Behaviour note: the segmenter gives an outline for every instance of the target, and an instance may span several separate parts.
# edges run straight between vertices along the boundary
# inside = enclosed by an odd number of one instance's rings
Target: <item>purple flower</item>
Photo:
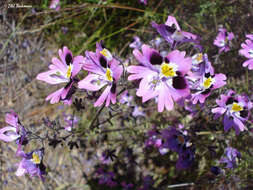
[[[56,9],[54,10],[58,11],[60,10],[60,0],[51,0],[50,7],[48,8],[52,9]]]
[[[127,184],[126,182],[122,182],[121,185],[123,188],[122,190],[129,190],[133,189],[134,185],[131,183]]]
[[[145,118],[146,115],[143,111],[142,107],[140,106],[135,106],[133,112],[132,111],[132,116],[135,117],[144,116]]]
[[[220,27],[219,32],[213,44],[218,47],[220,48],[219,51],[220,54],[223,50],[224,51],[226,52],[230,50],[231,42],[233,38],[234,40],[234,34],[231,32],[227,32],[227,30],[223,28],[221,28]]]
[[[175,17],[169,15],[165,24],[158,24],[154,22],[151,23],[152,25],[163,38],[169,43],[173,50],[178,44],[182,43],[187,42],[193,42],[198,43],[197,36],[193,34],[188,32],[182,31]]]
[[[190,167],[192,165],[195,158],[195,148],[191,147],[190,147],[186,149],[185,150],[180,152],[179,155],[179,157],[176,164],[176,168],[179,169],[186,169]]]
[[[139,0],[139,2],[144,4],[147,5],[147,0]]]
[[[22,144],[26,141],[26,137],[27,133],[25,129],[20,123],[18,117],[18,116],[14,111],[10,111],[12,112],[6,114],[5,119],[6,123],[10,125],[0,129],[0,140],[2,140],[6,142],[16,141],[16,142],[18,145],[19,146],[18,149],[19,150]]]
[[[96,172],[96,176],[99,180],[99,184],[101,185],[105,185],[111,187],[113,187],[117,185],[117,184],[114,180],[115,174],[112,172],[107,172],[105,171],[101,168],[99,168]]]
[[[192,66],[191,70],[192,70],[194,76],[197,77],[201,76],[207,72],[211,72],[209,73],[213,75],[214,73],[214,69],[211,64],[211,63],[208,59],[208,55],[206,54],[200,53],[198,53],[192,56]]]
[[[162,143],[162,140],[161,135],[159,131],[155,129],[151,129],[153,130],[150,130],[147,132],[148,138],[145,142],[145,146],[147,147],[149,146],[153,146],[157,148],[161,147]]]
[[[195,104],[199,101],[200,103],[204,103],[206,99],[211,93],[214,90],[220,88],[226,84],[225,79],[226,81],[226,76],[223,74],[212,74],[209,72],[207,72],[202,75],[203,76],[195,77],[190,78],[194,80],[192,80],[191,88],[195,93],[192,94],[192,103]]]
[[[212,113],[216,114],[215,115],[215,119],[216,119],[222,115],[224,115],[223,123],[224,127],[224,130],[227,132],[233,126],[235,130],[237,135],[242,131],[247,130],[246,126],[244,124],[245,121],[248,120],[249,116],[249,111],[252,107],[252,102],[250,102],[248,98],[245,96],[237,95],[236,97],[234,91],[230,90],[227,94],[228,95],[222,94],[220,99],[216,99],[216,103],[220,106],[213,109],[212,108]]]
[[[129,95],[128,90],[125,90],[122,94],[119,101],[121,104],[127,104],[125,105],[130,106],[131,104],[131,102],[133,98],[133,96]]]
[[[66,131],[72,131],[73,127],[78,124],[79,119],[76,117],[73,118],[73,115],[69,114],[67,114],[63,113],[63,117],[64,119],[65,125],[64,127]]]
[[[153,176],[145,176],[143,180],[143,184],[142,187],[141,187],[137,190],[149,190],[153,189],[154,181],[152,177]]]
[[[188,96],[190,92],[187,81],[185,75],[190,71],[191,65],[191,58],[185,58],[185,52],[181,52],[177,50],[170,52],[166,57],[162,57],[159,52],[153,49],[146,45],[142,45],[142,54],[139,50],[135,49],[133,53],[136,58],[143,66],[128,66],[127,71],[131,74],[128,78],[128,80],[134,80],[141,79],[136,95],[142,97],[143,103],[153,98],[158,97],[158,111],[161,112],[164,110],[164,106],[168,110],[172,110],[174,106],[173,100],[177,101]]]
[[[86,89],[92,91],[97,91],[104,87],[106,87],[101,95],[98,99],[94,104],[95,107],[100,106],[105,102],[108,107],[111,101],[114,105],[116,102],[116,87],[117,83],[121,76],[123,71],[123,66],[119,65],[119,61],[117,61],[107,49],[103,47],[102,43],[100,42],[101,43],[97,43],[97,48],[95,53],[86,51],[86,55],[85,60],[83,67],[83,69],[88,71],[90,72],[87,77],[82,80],[78,83],[78,87],[84,89]]]
[[[16,173],[17,176],[21,176],[27,173],[27,175],[28,173],[31,177],[36,176],[40,177],[40,179],[44,180],[44,175],[46,175],[46,169],[42,161],[43,159],[44,151],[43,147],[42,149],[37,149],[29,153],[25,153],[21,150],[16,154],[23,159],[20,162],[17,170]]]
[[[220,161],[220,163],[224,163],[226,164],[226,168],[232,169],[236,167],[238,160],[239,158],[240,160],[241,156],[240,152],[235,149],[231,147],[227,147],[225,151],[225,157],[222,157]]]
[[[239,53],[247,58],[249,59],[243,63],[243,67],[248,67],[249,70],[253,70],[253,40],[252,42],[253,38],[253,35],[246,35],[247,38],[249,38],[245,41],[246,42],[241,44],[242,49],[239,50]]]
[[[134,42],[132,42],[129,46],[130,48],[137,49],[141,49],[142,43],[139,37],[138,36],[134,36]]]
[[[64,87],[51,94],[46,97],[46,101],[50,100],[51,105],[52,104],[57,103],[61,100],[68,105],[71,104],[72,100],[71,98],[76,89],[77,88],[73,85],[79,80],[75,77],[81,69],[82,65],[84,61],[84,57],[83,56],[79,56],[73,57],[72,53],[71,52],[67,47],[63,47],[63,50],[60,49],[58,53],[59,53],[60,61],[58,58],[54,57],[52,59],[52,64],[49,65],[49,71],[44,72],[37,75],[37,80],[41,80],[45,82],[50,84],[54,84],[67,83]]]

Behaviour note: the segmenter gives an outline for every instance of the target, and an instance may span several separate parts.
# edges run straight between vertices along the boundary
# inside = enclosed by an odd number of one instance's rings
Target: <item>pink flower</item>
[[[241,44],[242,49],[239,50],[239,53],[247,58],[249,59],[243,63],[243,67],[248,67],[249,70],[253,70],[253,40],[252,42],[253,38],[253,35],[246,35],[247,38],[249,38],[245,41],[246,42]]]
[[[119,65],[119,61],[117,61],[107,49],[102,46],[101,42],[97,44],[97,48],[95,53],[87,51],[86,50],[86,55],[83,67],[83,69],[88,71],[90,72],[86,78],[85,78],[78,83],[78,88],[85,89],[91,91],[97,91],[104,87],[105,87],[104,91],[98,99],[94,104],[95,107],[100,106],[105,102],[108,107],[111,101],[114,105],[116,102],[116,87],[117,83],[121,76],[123,71],[123,66]]]
[[[158,111],[161,112],[164,110],[164,106],[168,110],[172,110],[174,106],[173,101],[177,101],[188,96],[190,92],[187,81],[184,76],[190,71],[191,67],[191,58],[185,58],[185,52],[181,52],[177,50],[170,52],[166,57],[162,57],[159,52],[153,49],[146,45],[142,45],[142,54],[139,50],[135,49],[133,53],[136,58],[143,66],[128,66],[127,71],[131,74],[128,78],[128,80],[134,80],[141,79],[136,95],[142,97],[143,103],[152,98],[158,97]]]
[[[48,8],[52,9],[56,9],[54,10],[58,11],[60,10],[60,0],[51,0],[50,7]]]
[[[227,30],[223,28],[221,28],[220,27],[219,32],[213,44],[220,48],[219,52],[220,54],[223,50],[224,51],[226,52],[230,50],[231,42],[233,38],[234,40],[234,34],[231,32],[227,32]]]
[[[78,82],[78,79],[76,78],[75,77],[81,69],[82,65],[84,61],[84,57],[83,56],[79,56],[73,57],[72,53],[71,52],[67,47],[63,47],[63,50],[59,49],[59,53],[60,61],[58,58],[54,57],[52,59],[52,63],[49,67],[49,71],[44,72],[37,75],[37,80],[41,80],[45,82],[50,84],[54,84],[67,83],[64,87],[47,96],[46,101],[50,101],[51,104],[57,103],[61,100],[65,102],[63,103],[71,104],[71,101],[72,103],[71,97],[75,91],[75,87],[74,84]]]

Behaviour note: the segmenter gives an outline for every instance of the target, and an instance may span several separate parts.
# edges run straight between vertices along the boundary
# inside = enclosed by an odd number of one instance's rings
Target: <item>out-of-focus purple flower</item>
[[[188,32],[182,31],[175,17],[172,16],[168,16],[168,18],[165,24],[158,24],[154,22],[151,23],[152,25],[163,38],[169,43],[173,50],[177,45],[178,45],[185,42],[191,42],[198,43],[197,36],[193,34]]]
[[[129,96],[128,90],[125,90],[122,94],[119,101],[121,104],[127,104],[125,105],[130,106],[133,99],[133,98],[130,94]]]
[[[18,118],[18,116],[14,111],[10,111],[12,112],[6,114],[5,119],[6,123],[10,125],[0,129],[0,140],[2,140],[6,142],[16,141],[16,142],[18,145],[18,150],[20,149],[22,144],[27,140],[26,138],[27,132],[23,126],[21,124]]]
[[[149,190],[153,189],[154,181],[152,177],[153,176],[145,176],[143,180],[143,184],[142,187],[141,187],[137,190]]]
[[[73,118],[73,115],[69,114],[67,114],[63,113],[63,117],[64,119],[65,125],[64,127],[66,131],[72,131],[73,127],[78,124],[79,119],[75,116]]]
[[[249,70],[253,70],[253,35],[246,35],[247,38],[249,38],[245,41],[246,42],[241,44],[242,49],[239,50],[239,53],[249,59],[243,63],[243,67],[248,67]]]
[[[98,43],[97,42],[97,47],[95,53],[87,51],[86,52],[85,62],[83,66],[83,69],[88,71],[90,72],[87,77],[82,80],[78,83],[78,87],[84,89],[91,91],[97,91],[104,87],[106,87],[101,95],[98,99],[94,104],[95,107],[100,106],[105,102],[107,102],[104,104],[108,107],[111,101],[114,105],[116,102],[116,89],[117,83],[121,76],[123,71],[123,66],[119,65],[119,61],[114,58],[110,52],[110,51],[105,48],[102,44],[102,42]]]
[[[168,110],[172,110],[174,107],[174,101],[178,101],[183,98],[189,95],[190,91],[188,85],[185,75],[190,71],[191,65],[191,58],[185,57],[186,52],[181,52],[177,50],[170,52],[166,57],[162,57],[159,52],[153,49],[146,45],[142,45],[142,54],[139,50],[135,49],[133,53],[136,58],[143,66],[128,66],[127,71],[131,74],[128,78],[128,80],[134,80],[141,79],[136,95],[142,97],[143,103],[150,99],[158,97],[158,111],[161,112],[166,108]]]
[[[231,147],[227,147],[225,151],[225,157],[222,157],[220,161],[220,163],[224,163],[226,164],[226,168],[232,169],[236,167],[238,162],[238,158],[239,159],[241,158],[241,156],[240,152],[235,149]]]
[[[121,190],[129,190],[133,189],[134,185],[131,183],[127,184],[126,182],[121,182],[121,186],[124,188]]]
[[[135,106],[133,111],[132,114],[133,117],[146,116],[146,115],[143,111],[142,107],[140,106]]]
[[[220,168],[216,166],[212,166],[210,170],[214,175],[219,175],[221,173],[221,169]]]
[[[246,126],[244,124],[245,121],[248,120],[249,116],[249,112],[252,107],[252,103],[248,98],[248,97],[240,95],[235,96],[235,92],[231,90],[229,91],[228,91],[227,95],[223,94],[220,97],[220,99],[216,99],[216,104],[217,102],[218,107],[212,109],[212,113],[216,114],[215,115],[215,119],[216,119],[221,116],[224,115],[223,123],[224,127],[224,130],[227,132],[232,126],[235,130],[237,135],[242,131],[247,130]]]
[[[37,149],[29,153],[24,153],[21,149],[16,155],[22,158],[21,162],[20,162],[17,170],[16,173],[17,176],[21,176],[27,173],[27,175],[28,173],[31,177],[36,176],[40,177],[40,179],[44,180],[44,176],[46,175],[46,169],[42,161],[43,161],[44,150],[43,148],[41,149]]]
[[[179,169],[186,169],[190,167],[193,163],[195,158],[195,148],[191,147],[189,147],[179,153],[179,157],[176,164],[176,168]]]
[[[142,43],[139,37],[138,36],[134,36],[134,42],[132,42],[129,46],[130,48],[137,49],[141,49]]]
[[[54,57],[52,59],[52,64],[49,65],[49,71],[44,72],[37,75],[36,79],[41,80],[45,82],[50,84],[54,84],[67,83],[64,87],[49,95],[46,98],[47,102],[49,99],[51,104],[58,103],[60,100],[69,105],[72,103],[72,96],[75,92],[76,88],[74,84],[78,82],[78,79],[75,77],[81,69],[82,65],[84,61],[84,57],[83,56],[79,56],[73,57],[72,53],[67,47],[63,47],[63,50],[60,49],[58,53],[59,53],[60,61],[58,58]]]
[[[162,140],[161,135],[158,130],[154,129],[150,130],[147,133],[148,138],[145,142],[145,146],[147,147],[149,146],[153,146],[157,148],[161,147],[162,143]]]
[[[144,4],[147,5],[147,0],[139,0],[139,2]]]
[[[101,168],[99,168],[96,172],[96,176],[99,180],[99,184],[101,185],[105,185],[111,187],[113,187],[117,185],[117,184],[114,179],[115,175],[113,172],[107,172],[105,171]]]
[[[219,32],[213,44],[218,47],[220,48],[219,51],[220,54],[222,51],[226,52],[230,50],[231,44],[232,39],[234,39],[234,34],[231,32],[227,32],[227,30],[223,28],[221,28],[220,27]]]
[[[167,148],[178,153],[180,153],[186,148],[189,146],[189,140],[188,136],[185,135],[182,131],[178,130],[174,127],[170,127],[161,131],[161,135],[163,140],[163,144],[162,147]]]
[[[60,10],[60,0],[51,0],[50,7],[48,8],[52,9],[56,9],[54,10],[58,11]]]
[[[66,34],[68,31],[68,27],[66,27],[62,26],[61,29],[64,34]]]

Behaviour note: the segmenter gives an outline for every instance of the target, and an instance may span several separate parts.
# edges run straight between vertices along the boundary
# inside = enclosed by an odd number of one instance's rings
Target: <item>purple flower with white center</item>
[[[71,52],[67,47],[63,47],[63,50],[60,49],[58,52],[59,53],[60,61],[58,58],[54,57],[52,59],[52,64],[49,65],[49,71],[44,72],[37,75],[36,79],[41,80],[45,82],[50,84],[54,84],[67,83],[64,87],[51,94],[46,97],[46,101],[50,101],[51,104],[58,103],[59,101],[63,101],[66,104],[70,105],[72,102],[72,96],[74,93],[76,89],[75,85],[78,81],[79,80],[75,77],[81,69],[82,65],[84,61],[84,57],[83,56],[79,56],[73,57],[72,53]]]
[[[215,115],[214,119],[216,119],[221,116],[224,115],[223,121],[224,129],[226,132],[232,127],[234,127],[237,136],[241,131],[247,130],[246,126],[244,124],[245,121],[248,120],[249,116],[249,112],[252,107],[252,104],[246,96],[236,95],[235,97],[235,92],[231,90],[226,94],[228,95],[222,94],[220,97],[220,99],[216,99],[216,104],[217,102],[218,107],[212,109],[212,113],[216,114]]]
[[[210,72],[206,72],[201,76],[198,77],[194,76],[191,78],[189,77],[191,82],[190,85],[192,91],[193,89],[192,100],[193,104],[195,104],[199,102],[202,103],[204,103],[206,99],[211,93],[214,90],[220,88],[226,84],[226,76],[223,74],[222,73],[218,74],[211,74]]]
[[[136,117],[143,116],[145,117],[146,115],[144,112],[142,107],[140,106],[136,106],[138,105],[134,106],[134,109],[132,113],[132,116],[136,118]]]
[[[201,76],[207,72],[211,72],[210,73],[212,76],[214,73],[214,69],[211,64],[211,63],[208,59],[208,55],[206,54],[200,53],[198,53],[192,56],[192,66],[191,70],[193,74],[193,77],[194,75],[196,79],[197,77]]]
[[[122,94],[119,101],[121,104],[127,104],[125,105],[130,106],[133,99],[133,95],[132,97],[128,92],[128,90],[125,90]]]
[[[69,114],[67,114],[63,113],[64,123],[65,121],[65,127],[64,125],[65,130],[70,132],[71,130],[72,132],[73,127],[78,124],[79,119],[75,116],[73,118],[73,115]]]
[[[123,70],[123,68],[119,63],[112,55],[109,50],[108,50],[103,46],[101,42],[97,44],[96,53],[86,51],[86,55],[84,65],[83,64],[83,69],[88,71],[90,72],[86,78],[85,78],[78,83],[78,87],[82,89],[85,89],[91,91],[97,91],[104,87],[105,87],[104,91],[98,99],[94,104],[95,107],[100,106],[105,102],[107,102],[104,104],[108,107],[111,101],[114,105],[116,102],[116,89],[117,83],[119,80],[122,74]]]
[[[151,23],[152,25],[163,38],[169,43],[173,50],[178,44],[180,44],[186,42],[191,42],[198,43],[197,36],[193,34],[188,32],[182,31],[175,17],[169,15],[165,24],[158,24],[154,22]]]
[[[225,151],[225,157],[222,157],[220,161],[220,163],[224,163],[226,164],[226,168],[232,169],[236,167],[239,159],[241,158],[241,156],[240,152],[235,149],[231,147],[227,147]]]
[[[162,57],[159,52],[153,49],[146,45],[142,45],[142,54],[139,50],[135,49],[133,53],[136,58],[141,64],[143,66],[130,66],[126,69],[130,74],[127,80],[136,80],[141,79],[136,95],[142,97],[143,103],[150,99],[158,97],[158,111],[161,112],[164,110],[164,106],[168,110],[172,110],[174,106],[174,101],[178,101],[188,96],[190,93],[187,80],[186,81],[185,75],[190,71],[191,65],[191,58],[185,58],[185,52],[181,52],[177,50],[170,52],[166,57]]]
[[[46,175],[46,169],[42,161],[43,159],[44,151],[43,147],[42,149],[38,149],[33,151],[29,153],[24,153],[21,149],[16,155],[22,158],[21,162],[20,162],[17,170],[16,173],[17,176],[22,176],[25,174],[29,174],[31,177],[36,176],[40,177],[41,180],[44,180],[44,176]]]
[[[50,7],[48,8],[52,9],[56,9],[54,10],[58,11],[60,10],[60,0],[51,0]]]
[[[243,67],[248,67],[249,70],[253,70],[253,40],[252,42],[253,38],[253,35],[246,35],[247,38],[249,38],[245,41],[246,42],[241,44],[242,49],[239,50],[239,53],[247,58],[249,59],[243,63]]]
[[[129,46],[130,48],[137,49],[141,49],[142,43],[139,37],[138,36],[134,36],[134,42],[132,42]]]
[[[99,180],[99,184],[101,185],[105,185],[111,187],[113,187],[117,185],[117,184],[114,180],[115,174],[112,172],[107,172],[105,171],[101,168],[99,168],[96,172],[96,176]]]
[[[234,39],[234,34],[231,32],[227,32],[227,30],[223,28],[221,28],[220,27],[219,32],[213,44],[218,47],[220,48],[219,51],[220,54],[223,50],[224,51],[226,52],[230,50],[231,44],[232,39]]]
[[[148,138],[145,142],[145,146],[147,147],[149,146],[153,146],[157,148],[161,147],[162,143],[162,140],[161,135],[159,131],[155,129],[151,129],[153,130],[150,130],[147,132]]]
[[[6,142],[17,141],[15,142],[19,145],[18,150],[20,149],[22,144],[26,141],[26,137],[27,133],[25,129],[20,123],[18,117],[18,116],[14,111],[10,111],[12,112],[6,114],[5,119],[6,123],[10,125],[0,129],[0,140],[2,140]]]

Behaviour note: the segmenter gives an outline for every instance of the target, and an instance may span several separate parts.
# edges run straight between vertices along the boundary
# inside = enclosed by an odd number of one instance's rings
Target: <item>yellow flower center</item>
[[[68,79],[69,77],[70,79],[72,70],[72,65],[69,65],[67,71],[67,75],[66,73]]]
[[[39,155],[38,155],[34,152],[33,151],[32,160],[35,164],[40,164],[41,160],[40,161]]]
[[[111,55],[110,51],[104,48],[102,51],[99,52],[104,56],[110,61],[112,59],[112,55]]]
[[[210,87],[213,81],[211,77],[210,77],[206,79],[205,79],[203,83],[203,85],[206,89]]]
[[[171,65],[164,63],[163,63],[161,67],[161,71],[164,76],[167,77],[171,77],[176,76],[176,73]]]
[[[231,110],[235,112],[242,111],[243,109],[243,107],[236,103],[233,103],[232,108]]]
[[[203,58],[203,54],[201,53],[199,53],[196,58],[196,59],[198,62],[202,62]]]
[[[108,81],[112,82],[113,80],[112,73],[110,69],[108,67],[106,70],[106,77]]]

